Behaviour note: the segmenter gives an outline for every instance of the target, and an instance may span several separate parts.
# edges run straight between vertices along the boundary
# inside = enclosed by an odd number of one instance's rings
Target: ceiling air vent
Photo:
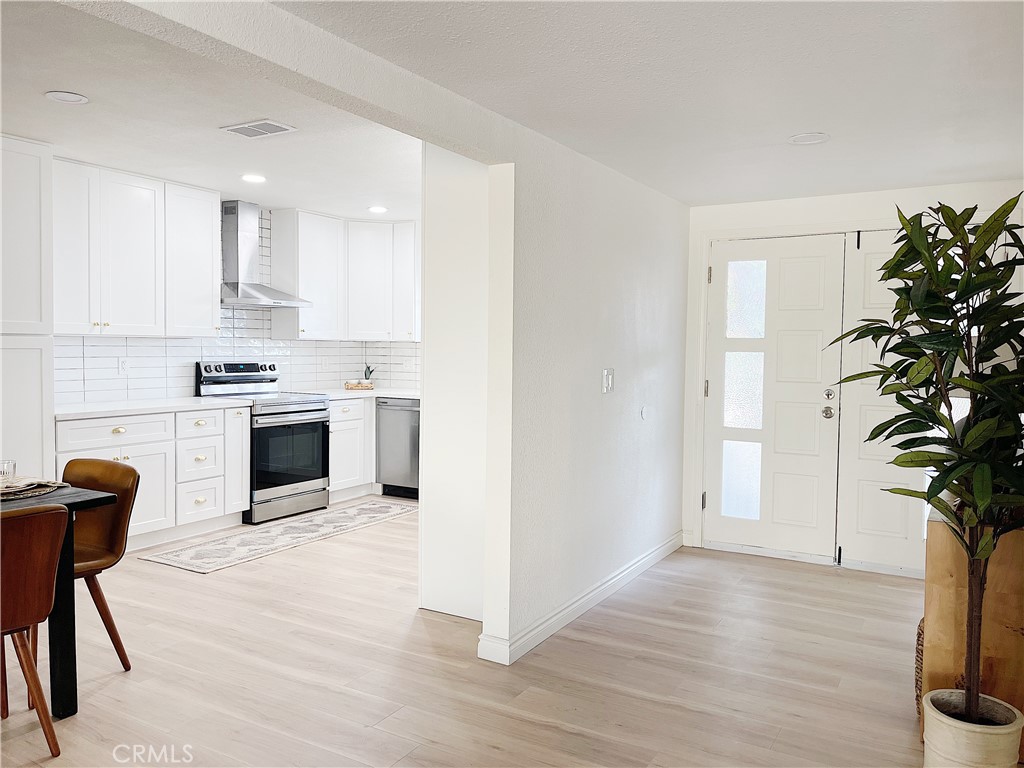
[[[235,125],[222,127],[221,130],[236,134],[248,138],[258,138],[273,135],[277,135],[298,130],[291,126],[265,119]]]

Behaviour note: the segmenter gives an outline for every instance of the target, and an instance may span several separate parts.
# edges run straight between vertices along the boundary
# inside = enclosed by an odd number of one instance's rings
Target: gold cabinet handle
[[[194,422],[195,427],[201,427],[206,425],[207,421],[203,419],[199,419]]]
[[[120,427],[116,427],[111,430],[113,434],[122,434],[126,432],[126,428],[122,427],[118,426]]]
[[[204,497],[197,497],[194,501],[195,506],[196,505],[201,505],[205,503],[206,503],[207,499]]]
[[[110,325],[110,323],[108,322],[104,322],[103,325],[105,327],[109,327]]]
[[[242,411],[236,411],[235,414],[237,416],[242,416],[244,415]]]
[[[194,461],[197,462],[203,462],[207,460],[207,457],[204,455],[198,455],[194,457]]]
[[[93,326],[95,327],[99,327],[101,325],[100,322],[96,321],[97,322],[93,322]]]
[[[113,457],[112,456],[112,461],[118,462],[119,460],[120,462],[120,457],[115,457],[117,456]]]
[[[123,461],[127,461],[131,459],[130,458],[129,456],[123,456],[122,459]]]
[[[300,329],[300,333],[306,333],[306,330],[304,329]]]
[[[344,407],[341,409],[343,413],[347,413],[350,412],[351,408],[349,407]]]

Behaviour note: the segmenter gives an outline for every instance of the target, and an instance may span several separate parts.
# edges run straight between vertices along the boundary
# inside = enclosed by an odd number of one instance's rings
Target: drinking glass
[[[16,473],[16,460],[0,460],[0,478],[8,479],[14,477]]]

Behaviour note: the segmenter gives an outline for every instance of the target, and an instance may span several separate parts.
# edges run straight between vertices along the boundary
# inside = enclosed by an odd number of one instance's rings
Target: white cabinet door
[[[176,495],[175,476],[175,445],[173,441],[127,446],[57,454],[58,476],[62,476],[65,465],[73,459],[82,458],[124,462],[134,467],[140,474],[139,487],[129,525],[129,535],[145,533],[175,526]]]
[[[101,293],[103,332],[121,336],[163,336],[165,327],[165,295],[164,182],[101,169],[101,236],[100,240],[102,276]]]
[[[224,477],[217,477],[177,485],[176,502],[176,514],[175,519],[178,526],[213,518],[224,514]]]
[[[412,221],[394,224],[393,263],[393,318],[392,341],[419,341],[419,307],[418,254],[416,246],[416,225]]]
[[[250,507],[250,412],[248,408],[233,408],[225,410],[224,427],[225,453],[225,469],[224,473],[225,489],[224,514],[247,511]]]
[[[121,461],[134,467],[140,473],[140,484],[129,527],[129,535],[164,529],[175,525],[176,496],[175,491],[175,446],[173,442],[164,442],[127,446],[122,450]]]
[[[0,370],[2,374],[0,438],[4,459],[16,460],[18,474],[50,478],[54,477],[54,406],[53,401],[54,373],[53,342],[50,336],[13,336],[5,335],[0,340]]]
[[[221,268],[221,217],[219,193],[171,184],[165,184],[166,278],[166,336],[215,337],[219,331]]]
[[[62,160],[54,160],[53,165],[53,192],[54,332],[60,334],[88,335],[101,333],[100,212],[100,172],[98,168]]]
[[[389,223],[367,222],[348,222],[347,253],[348,340],[392,340],[392,298],[393,225]]]
[[[53,329],[51,149],[45,145],[3,137],[2,142],[2,297],[2,333],[51,334]]]
[[[330,490],[340,490],[360,485],[363,481],[365,447],[364,442],[364,426],[362,420],[330,423],[330,439],[329,476]]]
[[[344,221],[300,211],[297,222],[298,272],[297,290],[299,297],[313,303],[313,307],[298,310],[298,339],[335,340],[343,338],[339,305],[344,246],[343,237]]]

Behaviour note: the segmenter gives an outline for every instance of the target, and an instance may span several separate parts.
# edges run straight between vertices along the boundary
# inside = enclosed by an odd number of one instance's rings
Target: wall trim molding
[[[485,634],[479,635],[478,658],[505,665],[510,665],[559,630],[621,588],[672,552],[683,546],[684,533],[680,530],[676,532],[668,539],[624,566],[597,584],[555,609],[509,640]]]

